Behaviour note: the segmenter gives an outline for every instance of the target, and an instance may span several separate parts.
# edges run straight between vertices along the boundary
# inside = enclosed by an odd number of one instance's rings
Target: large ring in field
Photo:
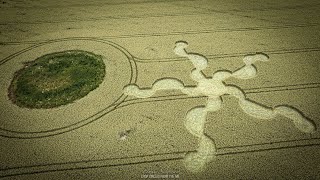
[[[92,38],[68,38],[48,41],[36,44],[28,48],[22,50],[0,61],[0,88],[0,136],[14,138],[20,138],[24,139],[46,137],[64,133],[84,126],[98,119],[102,116],[108,113],[117,107],[120,103],[124,101],[125,97],[122,92],[123,87],[128,84],[136,82],[136,66],[132,55],[122,47],[112,42],[100,39]],[[98,55],[101,55],[106,67],[106,75],[99,87],[91,92],[86,96],[70,104],[51,109],[32,109],[22,108],[12,103],[8,96],[8,88],[16,71],[22,68],[24,62],[31,61],[46,54],[57,52],[66,51],[67,50],[81,50],[91,52]]]

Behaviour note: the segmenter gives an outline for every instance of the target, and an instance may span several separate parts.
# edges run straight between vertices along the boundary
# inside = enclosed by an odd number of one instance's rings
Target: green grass
[[[71,103],[87,95],[91,91],[97,88],[104,78],[105,74],[105,64],[104,64],[101,56],[89,52],[77,50],[72,50],[68,51],[58,52],[42,56],[33,61],[26,63],[24,67],[16,72],[9,88],[9,98],[16,104],[21,107],[34,108],[52,108]]]

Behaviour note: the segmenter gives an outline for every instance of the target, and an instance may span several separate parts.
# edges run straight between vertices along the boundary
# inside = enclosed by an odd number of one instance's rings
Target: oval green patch
[[[34,108],[51,108],[56,107],[70,103],[87,95],[91,91],[97,88],[104,78],[105,74],[105,65],[101,56],[89,52],[78,50],[72,50],[68,51],[58,52],[42,56],[33,61],[26,63],[24,67],[16,72],[9,88],[9,98],[16,104],[21,107]]]

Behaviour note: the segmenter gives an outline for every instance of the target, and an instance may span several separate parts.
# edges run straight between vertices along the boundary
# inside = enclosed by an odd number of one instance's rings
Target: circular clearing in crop
[[[70,51],[57,52],[45,55],[38,58],[33,61],[27,62],[24,67],[16,72],[10,85],[8,95],[12,102],[21,107],[32,108],[52,108],[71,103],[87,95],[91,91],[97,88],[103,80],[105,76],[105,65],[103,61],[102,56],[94,54],[90,52],[78,50],[68,50]]]

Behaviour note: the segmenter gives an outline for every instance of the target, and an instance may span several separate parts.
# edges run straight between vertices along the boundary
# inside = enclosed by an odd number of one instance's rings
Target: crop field
[[[60,0],[18,1],[0,0],[0,179],[200,179],[320,179],[320,72],[320,3],[315,0],[246,1],[178,0],[118,0],[68,1]]]

